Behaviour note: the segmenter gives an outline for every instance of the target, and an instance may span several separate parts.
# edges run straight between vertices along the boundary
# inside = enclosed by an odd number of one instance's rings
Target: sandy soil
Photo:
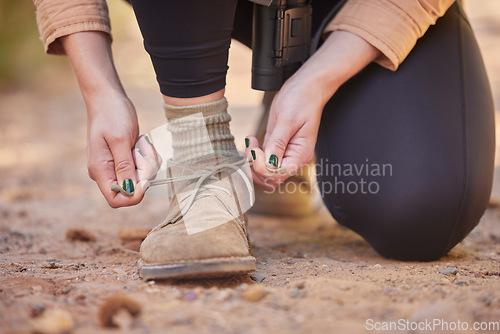
[[[324,208],[311,217],[299,219],[250,215],[250,234],[258,269],[253,276],[244,275],[230,279],[195,281],[144,282],[138,277],[136,263],[138,256],[129,242],[126,246],[119,237],[122,230],[151,228],[161,220],[166,210],[165,199],[150,197],[137,207],[115,210],[109,208],[86,173],[85,132],[85,110],[73,78],[63,76],[59,80],[37,90],[21,89],[0,94],[0,174],[2,178],[0,191],[0,333],[59,332],[92,333],[108,331],[103,325],[113,322],[124,331],[135,333],[171,332],[180,333],[212,332],[233,333],[302,333],[306,332],[365,333],[367,321],[396,321],[403,318],[414,322],[437,319],[453,322],[500,321],[500,207],[489,208],[479,226],[446,257],[432,263],[400,262],[380,258],[359,236],[335,223]],[[140,41],[132,23],[115,38],[117,64],[129,93],[139,110],[142,129],[148,130],[162,124],[161,105],[147,58],[140,51]],[[233,46],[228,98],[232,102],[233,128],[241,145],[243,136],[250,133],[259,115],[256,110],[261,95],[250,91],[248,77],[249,54],[242,48]],[[479,35],[494,88],[497,107],[499,100],[499,42],[493,38],[500,30],[496,0],[469,5],[471,17]],[[90,234],[88,242],[67,238],[67,230],[80,227]],[[129,16],[119,16],[116,20],[129,20]],[[448,268],[451,274],[441,273]]]

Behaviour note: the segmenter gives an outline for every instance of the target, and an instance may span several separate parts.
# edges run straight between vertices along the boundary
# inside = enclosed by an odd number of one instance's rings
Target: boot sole
[[[138,262],[140,269],[140,275],[144,280],[157,279],[171,279],[194,278],[206,278],[232,276],[245,273],[251,272],[256,270],[256,260],[252,255],[245,257],[236,257],[209,259],[179,262],[168,264],[146,264],[140,259]]]

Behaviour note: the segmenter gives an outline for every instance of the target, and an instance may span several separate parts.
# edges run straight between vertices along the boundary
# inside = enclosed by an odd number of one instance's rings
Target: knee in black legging
[[[393,182],[388,178],[379,184],[379,192],[375,194],[348,193],[324,194],[323,199],[329,210],[339,223],[355,231],[367,240],[378,253],[385,257],[399,260],[414,261],[430,261],[438,259],[444,255],[470,232],[477,224],[485,208],[484,200],[480,203],[467,196],[468,190],[458,185],[447,189],[441,189],[434,184],[422,182],[417,188],[412,182]],[[325,182],[335,182],[330,178],[320,178],[319,189],[325,189]],[[490,192],[485,186],[481,191],[485,195]]]

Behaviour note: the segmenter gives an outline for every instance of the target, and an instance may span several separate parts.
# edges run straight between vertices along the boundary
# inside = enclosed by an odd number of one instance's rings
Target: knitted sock
[[[229,125],[231,118],[227,111],[228,104],[225,97],[217,101],[203,104],[187,106],[173,106],[166,104],[164,105],[166,116],[168,120],[167,128],[171,133],[173,142],[172,144],[174,152],[173,160],[181,162],[208,155],[225,156],[233,156],[238,155],[234,141],[234,137],[231,135]]]

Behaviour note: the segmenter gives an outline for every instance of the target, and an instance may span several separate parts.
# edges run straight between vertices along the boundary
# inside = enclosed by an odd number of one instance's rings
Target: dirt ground
[[[133,333],[359,333],[390,332],[367,330],[367,325],[377,322],[407,320],[414,323],[437,320],[466,323],[500,321],[500,207],[493,207],[487,210],[480,224],[468,237],[441,260],[429,263],[391,261],[378,256],[362,238],[335,223],[324,208],[312,216],[302,219],[250,215],[249,233],[257,262],[257,270],[252,277],[245,275],[229,279],[194,281],[141,281],[136,264],[138,254],[124,246],[119,236],[122,230],[151,228],[159,223],[166,211],[165,199],[149,197],[137,207],[114,210],[109,208],[86,172],[85,132],[85,108],[73,78],[66,72],[55,81],[49,78],[45,87],[20,89],[0,93],[0,268],[0,333],[58,332],[91,333],[117,331],[102,326],[112,320],[123,331]],[[160,101],[149,61],[141,49],[141,42],[129,13],[111,0],[111,10],[116,9],[115,22],[132,22],[116,34],[114,45],[118,67],[129,95],[137,106],[142,129],[150,130],[164,123]],[[240,145],[244,136],[252,132],[259,115],[258,106],[261,95],[249,89],[249,52],[235,44],[232,49],[228,96],[234,121],[232,127]],[[494,91],[497,111],[500,107],[499,10],[498,0],[468,1],[469,12],[484,53]],[[89,241],[70,240],[65,233],[72,228],[82,228],[92,234]],[[448,331],[448,333],[500,333],[497,327],[497,331]],[[401,330],[397,333],[419,333],[424,331]],[[122,311],[112,310],[128,308],[136,317]]]

